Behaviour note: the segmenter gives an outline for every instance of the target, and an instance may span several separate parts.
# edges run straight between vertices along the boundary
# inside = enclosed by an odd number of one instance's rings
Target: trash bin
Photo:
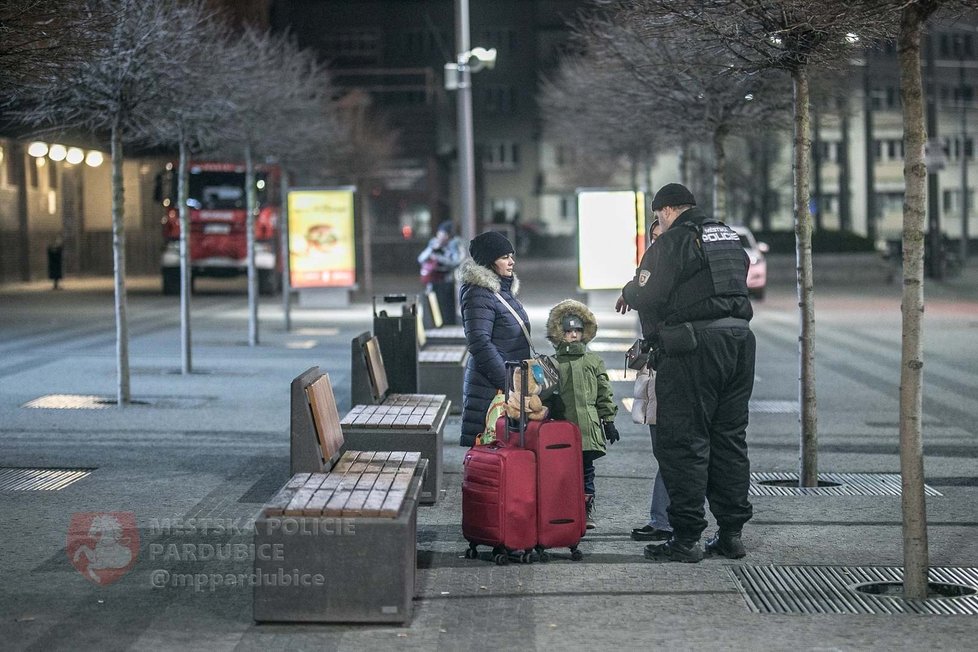
[[[378,339],[388,378],[389,390],[394,393],[418,393],[418,340],[417,321],[418,317],[417,296],[399,295],[386,295],[382,298],[384,303],[400,309],[390,315],[386,309],[377,310],[377,297],[373,298],[374,311],[373,330]]]
[[[59,289],[59,283],[63,276],[63,245],[58,241],[48,246],[47,251],[48,278],[53,281],[53,289]]]

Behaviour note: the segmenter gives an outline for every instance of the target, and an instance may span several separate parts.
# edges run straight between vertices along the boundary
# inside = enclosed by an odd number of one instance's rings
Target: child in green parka
[[[595,528],[595,460],[606,454],[606,446],[618,441],[619,437],[614,421],[617,412],[610,381],[603,360],[596,354],[587,350],[587,345],[597,334],[597,324],[594,314],[581,302],[569,299],[562,301],[551,309],[547,323],[547,337],[555,347],[559,371],[559,388],[554,401],[552,417],[566,419],[578,425],[582,435],[583,468],[587,529]]]

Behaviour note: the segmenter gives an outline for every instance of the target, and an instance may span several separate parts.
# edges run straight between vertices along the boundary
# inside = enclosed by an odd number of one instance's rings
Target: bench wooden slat
[[[370,492],[357,490],[352,492],[350,497],[347,502],[342,511],[342,516],[360,516],[364,504]]]
[[[342,516],[344,508],[352,493],[352,491],[345,489],[338,489],[332,496],[327,503],[322,512],[323,516]]]
[[[314,423],[324,460],[330,460],[343,446],[343,435],[334,395],[328,374],[324,374],[306,388],[306,393],[311,407]]]
[[[331,488],[321,488],[316,491],[303,509],[303,515],[308,516],[320,516],[322,512],[329,500],[333,496],[334,490]]]
[[[273,516],[282,515],[292,499],[297,490],[286,486],[281,489],[264,505],[263,510],[266,515]]]
[[[289,480],[284,488],[297,489],[304,485],[308,479],[311,474],[307,473],[300,473],[295,475]]]

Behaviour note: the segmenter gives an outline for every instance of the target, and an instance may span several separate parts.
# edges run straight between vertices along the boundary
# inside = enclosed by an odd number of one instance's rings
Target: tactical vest
[[[746,282],[748,261],[737,233],[721,222],[709,218],[699,225],[684,222],[683,226],[693,231],[697,248],[700,253],[703,265],[680,283],[674,291],[670,302],[671,312],[716,296],[749,296]]]

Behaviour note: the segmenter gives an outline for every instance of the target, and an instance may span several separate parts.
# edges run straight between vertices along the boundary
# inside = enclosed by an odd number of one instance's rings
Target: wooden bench
[[[434,292],[426,292],[425,297],[425,303],[427,307],[423,315],[422,324],[426,331],[427,338],[430,345],[467,345],[463,326],[448,326],[444,325],[443,317],[437,297]]]
[[[428,462],[418,452],[341,450],[345,442],[328,375],[313,367],[293,380],[293,389],[300,388],[306,396],[306,413],[293,411],[293,428],[304,419],[297,432],[314,435],[321,469],[296,474],[264,505],[255,523],[255,575],[253,613],[258,622],[407,622],[411,617],[416,577],[417,505]]]
[[[388,386],[384,359],[377,339],[365,331],[352,340],[353,351],[351,362],[351,395],[357,397],[369,392],[370,403],[358,403],[342,418],[341,425],[350,448],[416,451],[430,463],[421,494],[421,504],[434,504],[440,495],[442,480],[443,439],[444,427],[453,404],[444,394],[413,394],[391,393]]]

